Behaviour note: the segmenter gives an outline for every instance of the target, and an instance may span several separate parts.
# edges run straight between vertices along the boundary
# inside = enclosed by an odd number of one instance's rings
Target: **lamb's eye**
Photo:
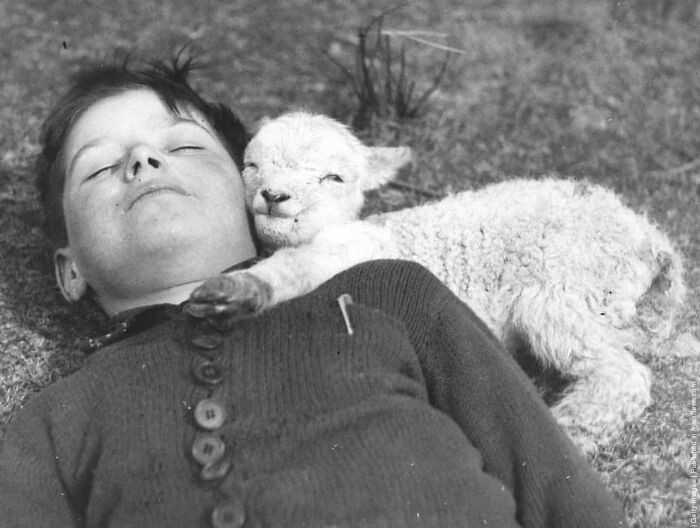
[[[320,179],[321,182],[326,181],[332,181],[338,183],[343,183],[344,181],[342,177],[337,174],[333,173],[331,173],[324,176]]]
[[[257,170],[257,168],[258,168],[256,164],[252,162],[245,162],[244,165],[244,169],[248,169]]]

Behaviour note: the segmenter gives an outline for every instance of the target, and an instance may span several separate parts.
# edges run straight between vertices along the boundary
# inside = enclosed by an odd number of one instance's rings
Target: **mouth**
[[[261,217],[267,219],[271,221],[285,221],[283,220],[298,222],[298,218],[305,210],[300,211],[293,214],[286,214],[279,211],[275,211],[273,207],[272,209],[260,211],[255,211],[255,217]]]
[[[160,185],[152,184],[134,191],[127,201],[128,205],[126,210],[129,211],[134,207],[134,205],[144,198],[163,193],[174,193],[186,196],[190,195],[183,188],[177,185],[170,184],[166,185]]]
[[[284,218],[290,216],[277,207],[273,204],[268,204],[267,202],[263,204],[257,205],[253,208],[254,215],[259,216],[275,218]]]
[[[273,219],[277,219],[281,220],[290,219],[294,219],[301,216],[308,211],[313,208],[313,204],[304,206],[298,209],[296,208],[299,206],[291,206],[283,204],[273,204],[264,203],[260,204],[255,204],[252,208],[253,215]]]

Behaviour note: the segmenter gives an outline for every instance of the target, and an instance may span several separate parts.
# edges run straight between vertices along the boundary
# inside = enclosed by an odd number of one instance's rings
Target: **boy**
[[[186,83],[188,66],[175,63],[172,67],[96,69],[83,75],[46,122],[38,183],[53,241],[57,278],[64,297],[73,302],[88,294],[115,322],[115,330],[79,372],[55,384],[33,399],[10,425],[0,452],[0,519],[4,526],[213,526],[482,527],[624,526],[622,512],[553,421],[532,386],[481,322],[433,276],[417,265],[399,261],[373,261],[343,272],[315,291],[256,316],[239,319],[224,330],[188,314],[187,296],[204,280],[233,265],[244,267],[255,259],[255,246],[244,207],[239,168],[247,134],[228,109],[205,102]],[[343,293],[355,300],[341,310],[336,301]]]

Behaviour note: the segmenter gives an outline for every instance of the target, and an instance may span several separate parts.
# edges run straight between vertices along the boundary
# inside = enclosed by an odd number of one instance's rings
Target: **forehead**
[[[97,101],[87,108],[73,126],[67,138],[65,152],[66,159],[70,160],[75,153],[86,144],[98,140],[112,140],[116,142],[128,142],[172,126],[178,117],[172,110],[171,111],[156,93],[148,89],[138,88],[111,95]],[[178,108],[179,114],[195,121],[207,129],[212,130],[207,121],[197,112],[186,107]]]
[[[263,158],[278,165],[291,167],[304,166],[320,166],[327,162],[340,163],[350,166],[362,158],[362,144],[342,126],[332,121],[319,119],[315,116],[295,116],[287,118],[283,117],[264,125],[253,138],[247,148],[246,154],[253,157]]]

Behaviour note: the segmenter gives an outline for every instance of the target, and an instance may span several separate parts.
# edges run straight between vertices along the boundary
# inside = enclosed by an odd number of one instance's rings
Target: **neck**
[[[123,312],[136,308],[159,304],[170,304],[177,305],[187,300],[194,289],[205,281],[199,280],[151,292],[142,295],[137,298],[123,299],[98,299],[98,302],[107,315],[111,317]]]
[[[208,278],[217,273],[208,273],[202,278],[190,281],[186,281],[170,286],[159,288],[152,291],[140,292],[139,295],[122,297],[118,296],[98,296],[97,301],[108,317],[112,317],[128,310],[160,304],[180,304],[188,299],[193,290],[200,285]],[[219,272],[221,273],[231,271],[238,268],[245,269],[258,261],[254,253],[240,260],[232,266]]]

